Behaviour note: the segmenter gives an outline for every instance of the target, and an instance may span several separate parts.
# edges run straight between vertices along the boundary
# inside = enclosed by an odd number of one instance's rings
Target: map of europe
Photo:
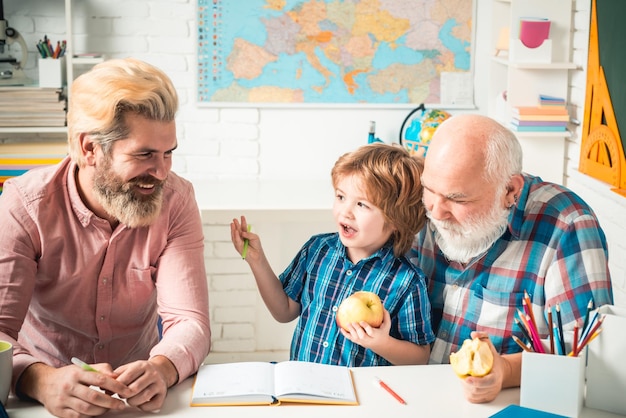
[[[223,105],[230,103],[321,104],[325,103],[346,104],[390,104],[441,103],[440,78],[443,73],[469,72],[471,68],[471,55],[473,0],[198,0],[198,99],[200,103]]]

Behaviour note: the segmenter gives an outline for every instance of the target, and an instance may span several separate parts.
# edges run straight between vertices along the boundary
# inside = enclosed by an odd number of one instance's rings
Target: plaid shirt
[[[523,310],[522,299],[526,290],[529,295],[541,338],[548,338],[547,307],[560,304],[564,330],[572,331],[576,319],[584,318],[588,302],[593,299],[595,306],[612,303],[613,298],[608,264],[608,254],[605,236],[593,211],[581,198],[562,186],[544,182],[540,178],[524,175],[525,182],[519,201],[511,212],[507,230],[490,249],[464,266],[456,262],[448,262],[435,243],[433,227],[429,223],[417,236],[411,252],[411,260],[423,270],[426,275],[433,312],[433,327],[437,335],[430,357],[430,363],[449,363],[449,353],[458,351],[464,339],[469,338],[471,331],[477,330],[489,333],[497,351],[501,353],[512,353],[521,351],[510,336],[515,335],[523,340],[523,334],[515,322],[517,309]]]
[[[435,338],[430,324],[430,307],[423,273],[405,257],[396,258],[389,243],[371,256],[354,264],[349,259],[337,233],[315,235],[306,243],[288,267],[279,277],[288,296],[301,304],[301,313],[293,334],[290,358],[296,360],[350,366],[366,366],[391,365],[388,361],[375,353],[343,337],[336,323],[336,310],[341,301],[356,291],[365,290],[378,294],[391,317],[390,336],[422,345],[431,343]]]

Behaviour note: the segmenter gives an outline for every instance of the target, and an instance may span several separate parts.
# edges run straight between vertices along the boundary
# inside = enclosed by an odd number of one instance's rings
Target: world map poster
[[[473,0],[198,0],[198,103],[225,107],[229,104],[354,104],[403,105],[426,103],[453,103],[457,100],[472,102],[472,23],[474,12]],[[470,92],[458,93],[466,89]]]

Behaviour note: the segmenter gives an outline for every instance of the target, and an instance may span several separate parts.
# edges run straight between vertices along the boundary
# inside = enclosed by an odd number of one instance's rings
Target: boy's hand
[[[385,309],[383,309],[383,321],[379,327],[375,328],[363,321],[359,323],[352,323],[347,325],[346,329],[340,328],[340,330],[343,336],[353,342],[362,346],[376,351],[376,347],[383,345],[385,340],[389,337],[389,333],[391,326],[391,320],[389,312]]]
[[[231,240],[238,253],[241,254],[244,259],[249,262],[259,260],[262,256],[262,251],[259,236],[251,232],[247,223],[245,216],[241,216],[241,220],[233,219],[230,225],[231,233]],[[244,254],[244,248],[245,250],[245,257]]]

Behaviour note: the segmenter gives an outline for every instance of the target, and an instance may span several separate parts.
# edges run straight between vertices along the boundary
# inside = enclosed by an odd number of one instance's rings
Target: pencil
[[[512,334],[512,338],[518,346],[520,346],[524,351],[531,352],[533,351],[528,345],[523,343],[517,336],[513,335]]]
[[[532,309],[532,305],[529,294],[525,289],[524,291],[524,299],[523,304],[526,303],[527,313],[529,315],[534,326],[537,328],[537,325],[533,310]]]
[[[578,350],[578,321],[576,321],[574,325],[574,329],[573,342],[572,350],[574,353],[578,351],[577,348]]]
[[[386,391],[391,395],[399,402],[402,404],[406,405],[406,401],[401,397],[384,382],[379,378],[375,376],[375,381]]]
[[[552,311],[550,306],[548,306],[548,330],[550,346],[550,354],[554,354],[554,350],[555,348],[554,343],[554,339],[552,329],[553,331],[553,326]]]
[[[246,258],[249,245],[249,241],[248,239],[244,239],[244,244],[242,254],[242,259],[245,259]],[[250,232],[251,230],[252,225],[248,223],[247,227],[247,231]]]
[[[533,323],[532,325],[531,318],[527,315],[526,314],[527,318],[526,319],[530,326],[530,330],[531,334],[533,337],[533,346],[535,351],[539,353],[545,353],[545,350],[543,348],[540,337],[539,336],[538,331],[534,325]]]
[[[587,324],[587,325],[582,331],[579,340],[582,340],[586,338],[590,331],[593,327],[595,323],[598,318],[599,313],[596,311],[593,316]]]
[[[565,347],[563,331],[562,318],[561,319],[560,305],[557,303],[555,308],[556,310],[558,329],[559,336],[561,347],[561,353],[565,355]]]
[[[554,336],[555,346],[555,354],[560,355],[561,355],[565,354],[563,350],[562,349],[563,345],[561,343],[560,335],[558,329],[558,325],[554,322],[552,332]]]
[[[599,331],[598,330],[604,319],[604,317],[603,317],[599,319],[598,320],[590,331],[587,335],[583,341],[581,341],[577,348],[577,351],[573,353],[574,356],[578,356],[578,355],[584,348],[589,342],[597,336],[596,331]]]
[[[526,338],[526,340],[532,343],[532,340],[526,328],[520,322],[516,317],[513,321],[517,324],[525,338]]]
[[[584,321],[582,328],[582,330],[583,332],[586,328],[589,322],[591,312],[593,308],[593,299],[590,299],[588,303]]]

